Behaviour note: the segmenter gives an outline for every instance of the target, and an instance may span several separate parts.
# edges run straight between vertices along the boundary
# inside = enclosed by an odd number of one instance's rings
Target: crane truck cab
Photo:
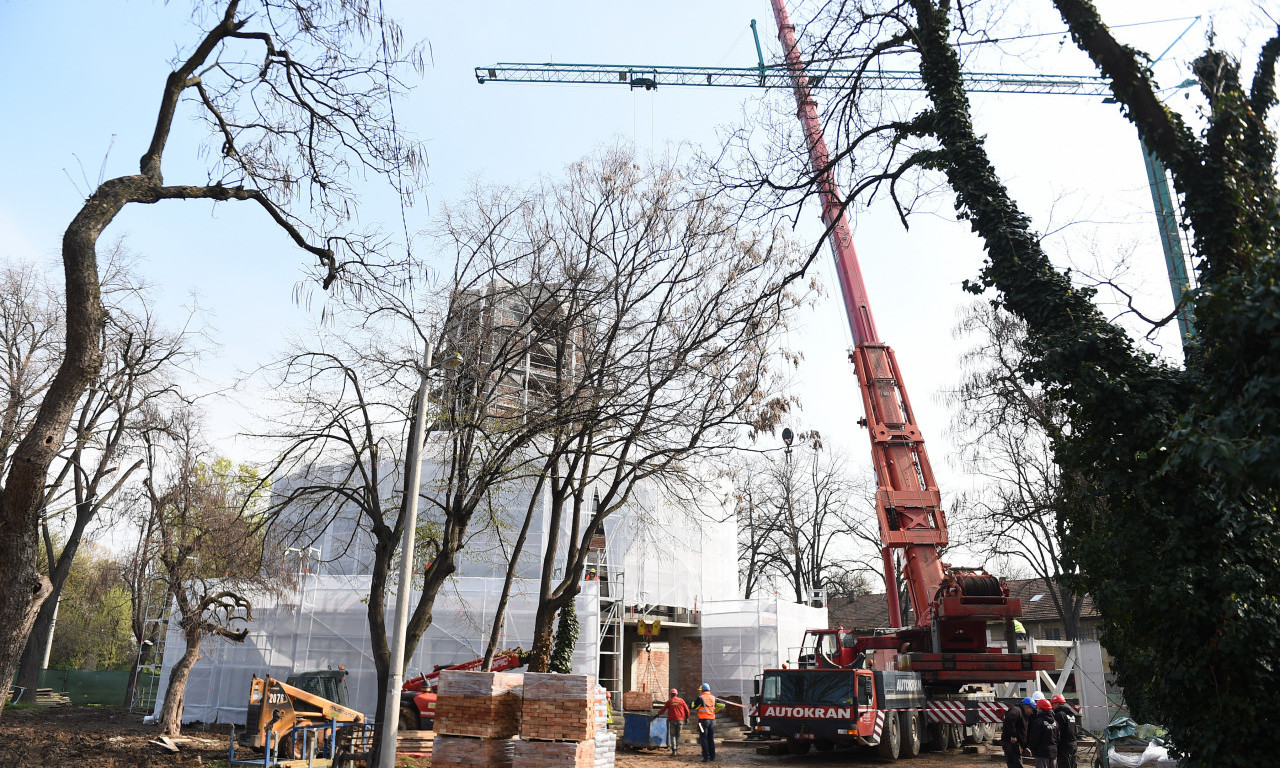
[[[792,754],[805,754],[811,747],[822,750],[859,745],[879,748],[881,756],[891,759],[919,754],[922,726],[920,711],[925,705],[924,687],[917,673],[854,668],[820,667],[764,670],[759,683],[758,720],[762,731],[785,739]]]
[[[855,647],[857,638],[854,633],[839,627],[832,629],[807,629],[802,642],[798,663],[800,668],[817,668],[821,669],[840,668],[850,668],[854,665],[858,655]]]

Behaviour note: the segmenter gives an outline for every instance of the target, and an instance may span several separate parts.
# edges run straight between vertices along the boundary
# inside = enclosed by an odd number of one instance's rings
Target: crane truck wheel
[[[400,708],[398,722],[398,730],[421,730],[420,720],[418,712],[411,706],[403,704]]]
[[[957,724],[948,724],[943,726],[946,733],[946,749],[958,749],[962,746],[963,738],[964,726]]]
[[[810,750],[811,742],[806,740],[792,739],[788,739],[787,743],[788,751],[794,755],[806,755]]]
[[[885,759],[893,760],[898,758],[901,744],[901,731],[898,717],[891,713],[887,713],[879,743],[877,749],[879,756]]]
[[[922,751],[933,752],[944,750],[946,747],[946,740],[945,727],[940,724],[926,721],[922,730]]]
[[[899,713],[901,740],[899,756],[903,758],[913,758],[919,755],[921,748],[921,740],[920,717],[919,713],[915,711],[903,711]]]

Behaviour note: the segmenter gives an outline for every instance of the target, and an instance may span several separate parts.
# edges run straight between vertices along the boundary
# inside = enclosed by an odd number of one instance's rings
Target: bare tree
[[[781,516],[765,477],[756,474],[752,461],[746,469],[736,473],[735,485],[736,516],[738,535],[738,560],[739,576],[743,597],[750,598],[771,584],[776,575],[775,564],[778,538],[782,533]]]
[[[546,183],[519,208],[490,207],[474,212],[476,221],[517,219],[521,226],[498,245],[520,265],[520,291],[539,304],[528,308],[539,330],[529,347],[538,360],[539,376],[526,382],[519,412],[545,425],[532,447],[538,458],[529,468],[546,495],[546,547],[543,553],[530,669],[547,670],[553,645],[555,617],[578,593],[592,542],[608,517],[629,502],[638,486],[649,484],[670,503],[706,504],[713,495],[704,461],[727,452],[750,431],[771,430],[788,406],[775,378],[779,334],[799,296],[778,291],[793,252],[790,243],[778,233],[739,229],[723,200],[697,192],[686,169],[660,162],[644,168],[626,151],[612,150],[571,165],[564,179]]]
[[[797,603],[805,600],[809,589],[859,590],[867,572],[876,572],[878,534],[873,525],[874,491],[866,480],[851,475],[847,458],[826,446],[817,431],[798,434],[799,448],[754,455],[740,474],[744,483],[738,495],[740,566],[746,586],[752,588],[776,577],[789,585]],[[748,598],[753,592],[743,590]]]
[[[46,283],[43,273],[34,264],[5,264],[0,274],[0,353],[3,357],[3,415],[0,419],[0,476],[7,474],[16,444],[29,429],[37,407],[51,380],[61,348],[61,306],[56,291]]]
[[[159,719],[163,734],[180,734],[184,690],[191,671],[201,655],[202,642],[209,636],[243,643],[249,632],[242,624],[253,620],[251,597],[272,587],[272,569],[265,563],[261,521],[254,519],[255,498],[261,488],[256,471],[213,456],[201,438],[199,417],[188,407],[152,424],[153,428],[144,432],[146,473],[144,483],[154,524],[156,554],[184,643],[183,653],[172,667]]]
[[[458,555],[468,538],[471,519],[521,466],[527,444],[543,430],[540,421],[511,409],[509,386],[526,361],[530,318],[514,316],[499,309],[510,288],[491,282],[497,265],[486,248],[492,236],[462,245],[454,277],[439,299],[435,332],[427,326],[429,314],[415,309],[413,295],[387,292],[366,294],[365,303],[335,315],[340,331],[306,343],[273,368],[282,410],[265,435],[280,444],[280,456],[264,474],[276,479],[272,503],[273,539],[295,545],[312,543],[320,531],[337,526],[351,535],[325,558],[351,556],[371,537],[372,551],[362,555],[371,577],[367,614],[380,691],[390,680],[390,649],[385,618],[390,574],[394,567],[404,524],[419,524],[414,572],[423,576],[419,601],[414,605],[407,636],[405,663],[431,622],[434,599],[456,568]],[[425,507],[419,521],[407,522],[405,451],[409,424],[422,371],[419,351],[429,340],[433,349],[461,351],[464,365],[431,383],[422,456],[427,468],[420,498]],[[380,696],[376,718],[393,717]]]
[[[47,471],[59,451],[78,402],[103,365],[98,341],[104,318],[96,250],[99,236],[126,206],[173,200],[252,201],[298,246],[317,257],[326,289],[342,275],[379,270],[385,266],[373,251],[380,240],[349,231],[354,192],[348,179],[360,177],[358,169],[394,179],[402,194],[410,193],[422,168],[420,148],[396,134],[388,95],[403,89],[397,74],[404,63],[421,63],[420,48],[402,51],[400,30],[372,5],[341,0],[226,0],[197,6],[196,20],[205,25],[197,40],[181,53],[159,92],[155,125],[137,173],[109,179],[92,190],[64,233],[62,245],[66,317],[64,355],[26,431],[17,440],[0,493],[0,527],[13,533],[0,540],[0,645],[0,683],[11,680],[23,645],[51,586],[36,566],[38,523]],[[162,163],[174,122],[186,104],[209,128],[214,149],[195,183],[175,184],[163,178]]]
[[[1021,565],[1043,581],[1069,639],[1076,639],[1084,597],[1070,589],[1064,576],[1057,518],[1064,506],[1086,502],[1068,498],[1052,448],[1052,437],[1062,431],[1066,420],[1041,387],[1026,380],[1025,325],[1015,317],[985,302],[969,305],[955,331],[957,338],[971,338],[975,344],[963,356],[964,376],[957,389],[946,393],[953,412],[953,430],[964,466],[971,475],[985,480],[987,484],[957,509],[956,519],[970,547],[1007,567]]]
[[[159,327],[152,313],[146,287],[139,283],[123,243],[116,243],[105,262],[102,279],[104,302],[109,309],[99,343],[104,364],[78,405],[67,444],[55,461],[55,470],[45,490],[41,528],[51,592],[38,615],[21,660],[17,684],[32,690],[37,684],[42,658],[52,627],[58,597],[85,534],[110,506],[143,462],[137,431],[140,425],[139,413],[154,403],[178,395],[174,383],[180,370],[196,354],[189,329],[171,333]],[[56,552],[50,525],[65,529]]]

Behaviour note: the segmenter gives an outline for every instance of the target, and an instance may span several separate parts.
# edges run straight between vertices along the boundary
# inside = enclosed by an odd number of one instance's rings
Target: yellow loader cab
[[[281,745],[277,752],[283,756],[297,757],[292,731],[296,726],[323,725],[335,720],[339,724],[364,723],[364,715],[346,706],[348,699],[345,679],[348,670],[340,669],[300,673],[289,677],[285,683],[270,677],[252,678],[245,729],[238,739],[240,745],[262,749],[267,745],[267,733],[271,733],[271,746]]]

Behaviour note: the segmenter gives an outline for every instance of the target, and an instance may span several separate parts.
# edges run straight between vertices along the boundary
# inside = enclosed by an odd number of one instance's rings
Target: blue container
[[[637,713],[624,713],[624,730],[622,742],[625,746],[644,748],[661,747],[666,745],[667,735],[667,723],[665,718],[655,718],[649,715]]]

